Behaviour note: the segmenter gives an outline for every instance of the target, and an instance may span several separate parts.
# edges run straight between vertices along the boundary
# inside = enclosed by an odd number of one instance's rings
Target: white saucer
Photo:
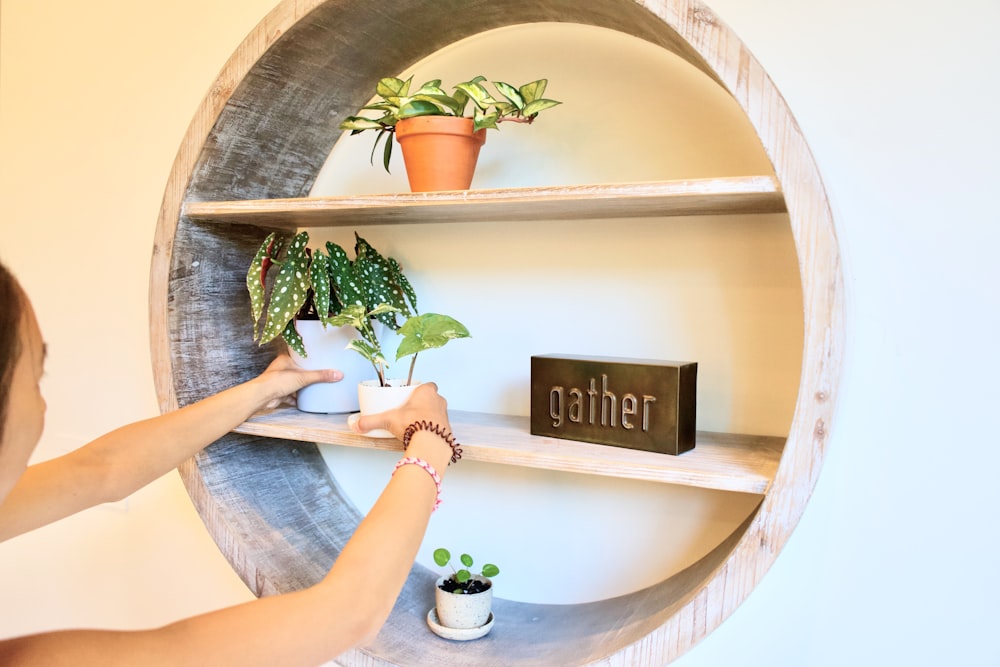
[[[427,613],[427,624],[434,633],[444,638],[452,640],[464,641],[476,639],[484,636],[489,633],[494,623],[494,616],[492,612],[484,625],[475,628],[463,629],[459,629],[446,627],[440,624],[435,607]]]

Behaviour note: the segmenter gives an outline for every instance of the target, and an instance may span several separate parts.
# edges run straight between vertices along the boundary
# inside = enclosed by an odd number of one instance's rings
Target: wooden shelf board
[[[787,211],[778,181],[770,175],[633,183],[430,192],[285,199],[184,203],[183,214],[194,220],[287,228],[351,226],[377,224],[576,219],[774,213]]]
[[[463,448],[463,460],[477,461],[676,484],[712,489],[760,494],[766,493],[777,469],[785,439],[780,437],[698,432],[695,449],[678,456],[530,435],[528,417],[511,416],[452,410],[450,415],[453,432]],[[258,414],[237,428],[235,432],[285,439],[401,452],[401,443],[394,439],[376,439],[359,435],[348,429],[346,415],[326,415],[307,413],[288,407]]]

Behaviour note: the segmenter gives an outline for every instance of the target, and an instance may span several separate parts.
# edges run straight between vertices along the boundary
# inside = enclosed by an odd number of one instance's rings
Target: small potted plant
[[[499,122],[532,123],[539,113],[561,103],[543,97],[548,79],[541,79],[516,87],[501,81],[492,82],[495,95],[485,86],[486,77],[479,76],[456,85],[451,96],[442,89],[440,79],[428,81],[411,93],[412,76],[405,80],[393,77],[382,78],[376,85],[378,100],[359,110],[379,112],[379,117],[351,116],[341,123],[340,130],[350,130],[352,135],[371,130],[377,132],[372,152],[372,163],[380,142],[384,140],[382,155],[383,166],[388,172],[394,134],[401,147],[411,190],[415,192],[469,189],[486,129],[499,129]]]
[[[452,572],[437,579],[435,589],[436,608],[428,615],[428,621],[432,629],[439,634],[446,634],[450,638],[473,638],[485,635],[492,626],[492,578],[500,572],[496,565],[489,563],[483,565],[478,575],[472,574],[473,558],[468,554],[460,554],[461,568],[451,566]],[[447,549],[439,548],[433,552],[434,562],[441,567],[450,566],[451,554]]]
[[[359,381],[357,409],[367,412],[378,412],[406,401],[405,392],[400,392],[386,405],[364,406],[368,388],[412,387],[414,366],[418,352],[443,346],[450,340],[469,336],[468,330],[454,318],[436,313],[418,314],[416,294],[396,259],[382,255],[364,239],[355,233],[355,259],[351,260],[341,246],[328,241],[324,249],[308,249],[309,232],[300,232],[289,240],[272,233],[264,240],[249,268],[246,281],[250,296],[255,340],[263,345],[280,336],[286,342],[297,361],[309,358],[307,347],[300,331],[308,322],[315,322],[315,328],[339,334],[345,342],[342,346],[358,353],[368,371]],[[402,337],[396,351],[396,360],[412,356],[406,379],[389,379],[380,334],[382,328],[391,329]],[[276,266],[277,274],[270,283],[267,276]],[[332,367],[343,367],[345,359],[335,360]]]

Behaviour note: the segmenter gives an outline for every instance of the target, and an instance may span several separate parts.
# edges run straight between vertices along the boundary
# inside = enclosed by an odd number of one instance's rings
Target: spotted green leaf
[[[313,303],[317,316],[322,319],[331,312],[331,289],[329,259],[324,253],[316,252],[313,256],[309,267],[310,275],[310,282],[313,292]]]
[[[356,234],[356,259],[354,263],[354,274],[358,284],[362,286],[363,298],[369,309],[379,304],[388,304],[398,311],[384,311],[376,315],[377,319],[391,329],[396,330],[400,327],[395,316],[397,312],[406,317],[412,314],[416,307],[415,303],[407,298],[413,293],[397,262],[384,257],[364,239]]]
[[[333,292],[331,300],[338,302],[331,305],[331,312],[338,313],[343,308],[350,305],[356,305],[364,308],[365,304],[362,287],[355,277],[353,270],[353,262],[349,259],[345,250],[338,244],[331,242],[327,242],[326,247],[328,259],[328,268]]]
[[[261,337],[261,344],[267,343],[285,331],[287,325],[295,316],[305,303],[310,289],[309,260],[307,252],[308,232],[301,232],[294,237],[289,245],[277,277],[272,288],[271,298],[267,308],[267,319]]]
[[[272,259],[271,253],[276,237],[276,233],[270,233],[261,245],[251,263],[246,276],[246,284],[251,301],[251,312],[254,330],[254,340],[260,336],[260,321],[263,313],[266,296],[265,289],[265,283],[266,271],[265,262],[269,265]]]
[[[288,346],[304,358],[308,356],[302,339],[295,326],[295,320],[291,319],[286,325],[281,335]]]

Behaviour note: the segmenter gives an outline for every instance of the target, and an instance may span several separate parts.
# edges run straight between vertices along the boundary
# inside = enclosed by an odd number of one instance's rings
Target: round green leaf
[[[443,567],[447,565],[451,557],[450,553],[447,549],[443,548],[437,548],[433,553],[433,559],[437,565]]]

